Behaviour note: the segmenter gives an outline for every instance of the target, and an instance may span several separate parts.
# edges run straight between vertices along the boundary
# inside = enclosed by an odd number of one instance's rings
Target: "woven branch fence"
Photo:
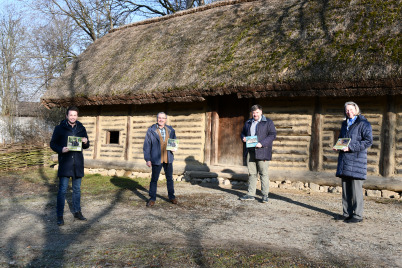
[[[32,166],[39,166],[50,165],[53,163],[50,159],[50,156],[54,153],[48,146],[44,145],[14,144],[9,144],[5,145],[0,145],[0,170],[8,170],[15,169],[24,168]]]

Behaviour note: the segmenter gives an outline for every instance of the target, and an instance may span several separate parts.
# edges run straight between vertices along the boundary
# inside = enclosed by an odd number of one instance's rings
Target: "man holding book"
[[[72,178],[72,188],[73,192],[72,196],[73,214],[75,219],[82,220],[87,220],[81,213],[80,198],[80,190],[82,177],[84,176],[84,161],[82,149],[86,149],[89,148],[89,142],[87,133],[85,128],[78,120],[78,108],[73,106],[68,108],[66,112],[66,119],[62,120],[60,124],[55,128],[50,142],[50,146],[58,155],[58,161],[59,165],[58,169],[59,187],[57,198],[57,223],[59,226],[64,225],[64,220],[63,218],[65,202],[65,198],[70,178]],[[78,149],[69,145],[69,138],[79,141],[79,136],[83,145],[78,144]]]
[[[147,207],[151,207],[155,205],[158,179],[162,168],[164,169],[167,183],[168,197],[171,203],[176,204],[178,203],[174,194],[173,171],[173,164],[174,156],[173,152],[175,149],[168,148],[168,139],[176,139],[175,130],[170,126],[166,125],[167,115],[163,112],[157,113],[157,123],[148,128],[145,138],[143,148],[144,157],[147,166],[152,168],[152,172],[149,193],[150,198],[147,203]],[[177,144],[177,140],[176,142],[171,141],[171,144]]]
[[[247,158],[247,164],[249,176],[248,183],[248,193],[240,198],[242,201],[255,200],[257,180],[257,175],[259,174],[261,178],[261,190],[263,195],[262,200],[263,203],[267,203],[268,199],[269,187],[268,164],[272,157],[272,146],[273,142],[276,137],[276,130],[273,121],[266,117],[262,113],[262,107],[259,105],[255,105],[251,107],[252,118],[246,121],[241,134],[241,140],[247,144],[245,154]]]

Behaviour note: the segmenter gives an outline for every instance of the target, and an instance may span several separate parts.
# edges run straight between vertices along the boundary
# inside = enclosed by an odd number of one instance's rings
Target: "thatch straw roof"
[[[16,115],[20,117],[36,117],[40,115],[44,111],[40,109],[44,109],[39,102],[31,102],[25,101],[21,101],[16,103]]]
[[[220,2],[168,16],[144,21],[116,29],[89,46],[44,95],[42,102],[47,107],[72,104],[81,105],[148,103],[171,101],[176,102],[202,101],[207,96],[236,93],[239,97],[299,96],[402,95],[401,38],[401,0],[341,0],[319,1],[279,0],[262,1],[238,0],[227,2]]]

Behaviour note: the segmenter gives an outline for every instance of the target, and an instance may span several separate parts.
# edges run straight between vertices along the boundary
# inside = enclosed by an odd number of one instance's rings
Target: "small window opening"
[[[119,131],[108,131],[107,134],[107,144],[119,144]]]

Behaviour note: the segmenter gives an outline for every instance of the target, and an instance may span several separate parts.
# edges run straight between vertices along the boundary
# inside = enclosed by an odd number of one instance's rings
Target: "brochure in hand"
[[[339,138],[335,145],[334,144],[333,149],[339,150],[343,150],[344,148],[348,147],[351,139],[349,138]]]
[[[68,136],[67,147],[69,150],[70,151],[82,151],[82,137],[70,136]]]
[[[173,139],[169,138],[167,144],[167,148],[165,149],[172,151],[177,151],[177,150],[179,146],[179,140],[177,139]]]
[[[248,148],[252,148],[256,147],[257,143],[258,145],[258,140],[257,136],[247,136],[246,139],[246,147]]]

